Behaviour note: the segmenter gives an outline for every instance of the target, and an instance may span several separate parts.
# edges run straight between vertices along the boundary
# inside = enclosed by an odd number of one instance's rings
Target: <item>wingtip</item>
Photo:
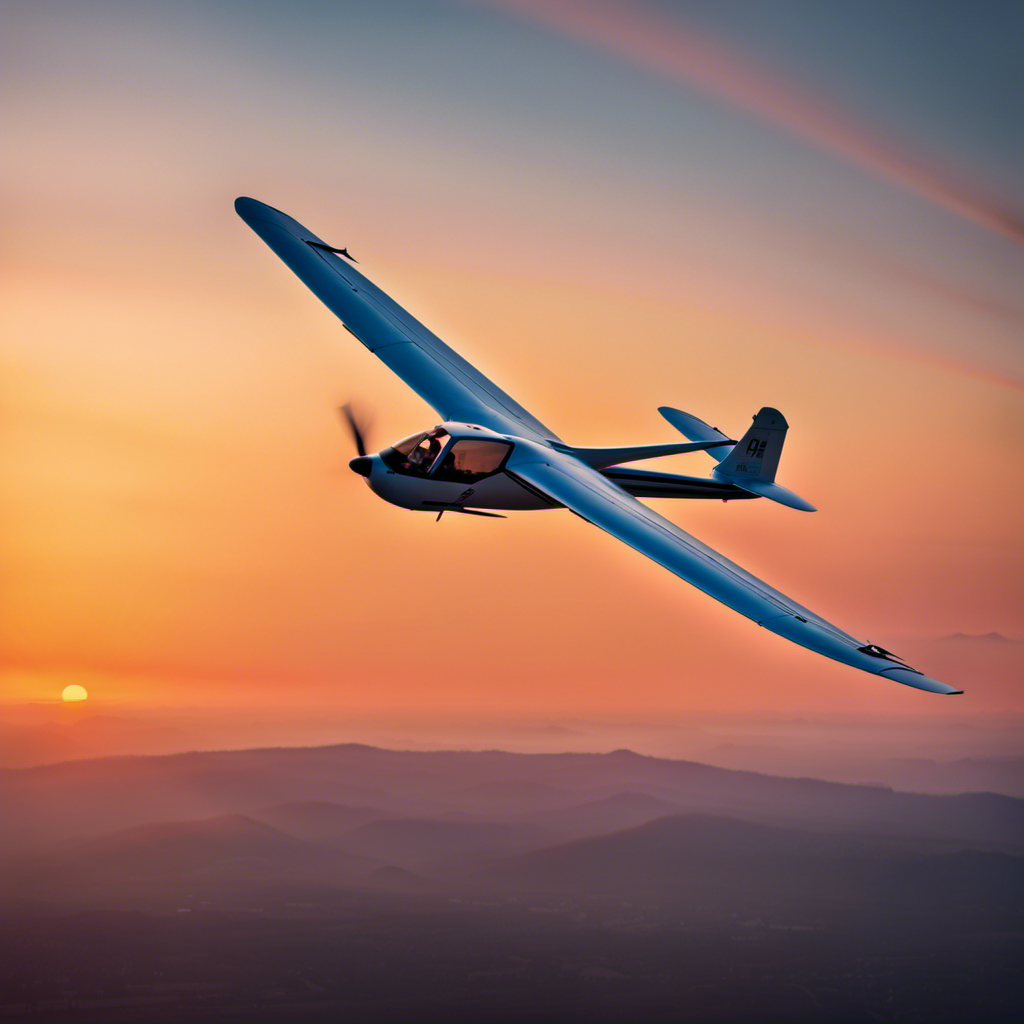
[[[260,219],[260,214],[262,210],[266,209],[265,204],[246,196],[238,196],[234,202],[234,209],[237,215],[247,223],[251,225],[253,220]]]
[[[237,214],[248,223],[254,220],[266,220],[274,222],[290,218],[277,209],[262,202],[246,196],[238,196],[234,202],[234,208]]]
[[[912,687],[941,695],[961,695],[963,691],[937,680],[931,678],[908,667],[895,667],[881,670],[878,674],[892,680]]]

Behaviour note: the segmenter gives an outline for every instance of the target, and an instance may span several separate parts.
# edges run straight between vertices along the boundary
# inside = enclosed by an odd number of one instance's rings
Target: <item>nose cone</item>
[[[351,470],[358,474],[368,478],[371,472],[372,462],[371,458],[366,456],[358,456],[350,461],[349,465]]]

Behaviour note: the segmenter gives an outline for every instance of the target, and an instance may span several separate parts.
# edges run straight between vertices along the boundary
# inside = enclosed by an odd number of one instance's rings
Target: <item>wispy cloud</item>
[[[538,21],[575,39],[583,40],[650,71],[696,88],[813,145],[964,218],[1019,243],[1024,242],[1024,212],[1003,208],[932,161],[911,153],[883,133],[829,102],[811,96],[783,75],[704,32],[636,4],[613,2],[595,4],[566,0],[482,0],[507,11]]]

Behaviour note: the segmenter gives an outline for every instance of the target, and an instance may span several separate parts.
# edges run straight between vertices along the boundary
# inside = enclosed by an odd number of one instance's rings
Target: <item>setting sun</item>
[[[65,702],[78,702],[85,701],[88,697],[87,690],[82,686],[77,684],[73,684],[65,687],[62,692],[62,700]]]

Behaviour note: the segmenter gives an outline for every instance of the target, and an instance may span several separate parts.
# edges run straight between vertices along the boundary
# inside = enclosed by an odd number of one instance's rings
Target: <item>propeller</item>
[[[350,402],[339,407],[339,413],[349,429],[357,452],[360,457],[366,456],[367,450],[365,439],[369,429],[370,422],[364,418],[357,416]]]
[[[349,464],[350,469],[359,474],[368,478],[372,470],[372,460],[367,457],[366,436],[370,425],[368,421],[357,416],[349,402],[339,408],[339,413],[350,430],[357,453],[357,457],[352,459]]]

